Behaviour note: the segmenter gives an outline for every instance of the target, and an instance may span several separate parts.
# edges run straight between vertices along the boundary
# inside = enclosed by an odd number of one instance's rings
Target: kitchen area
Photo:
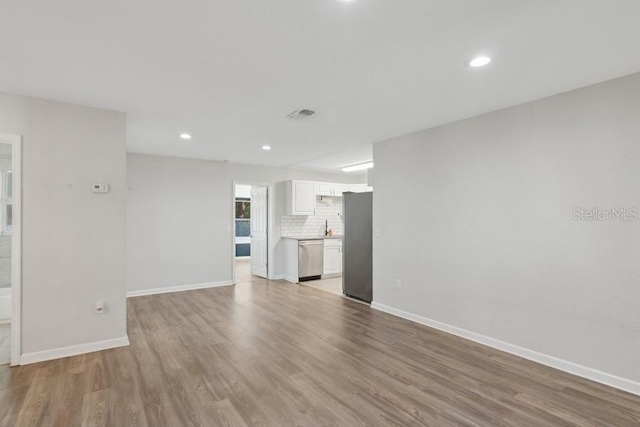
[[[371,302],[371,293],[372,213],[372,189],[365,184],[344,184],[304,181],[287,181],[285,185],[287,198],[285,215],[281,216],[281,236],[284,249],[284,279],[290,282],[309,286],[339,295],[347,295],[367,302]]]

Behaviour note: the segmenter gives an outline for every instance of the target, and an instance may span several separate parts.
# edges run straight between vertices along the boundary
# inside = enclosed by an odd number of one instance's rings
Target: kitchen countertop
[[[282,236],[282,239],[297,240],[299,241],[304,240],[315,240],[336,239],[341,239],[344,237],[341,235],[334,235],[332,236],[306,236],[300,237]]]

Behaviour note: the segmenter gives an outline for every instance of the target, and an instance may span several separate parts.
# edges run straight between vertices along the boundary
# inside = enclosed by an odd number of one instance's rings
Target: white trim
[[[0,200],[1,209],[0,216],[0,236],[12,236],[12,230],[7,232],[7,207],[13,203],[12,201],[13,197],[9,198],[7,195],[9,192],[9,184],[9,176],[12,176],[13,172],[13,164],[10,171],[2,171],[1,174],[1,179],[0,177],[2,187],[1,189],[2,197]],[[13,188],[11,188],[11,193],[13,193]],[[13,146],[12,149],[13,152]]]
[[[272,198],[275,193],[273,184],[262,182],[238,180],[232,180],[232,202],[231,206],[232,242],[231,248],[232,252],[232,281],[236,284],[235,257],[236,250],[235,233],[235,197],[236,185],[243,185],[255,187],[267,187],[267,279],[272,281],[275,274],[275,247],[272,243],[274,224],[274,215],[275,204]]]
[[[252,258],[249,256],[243,256],[241,257],[235,257],[236,260],[248,260]]]
[[[37,352],[23,354],[21,357],[21,365],[31,364],[51,360],[74,356],[98,351],[127,346],[129,345],[129,340],[127,336],[118,338],[65,347]]]
[[[185,285],[170,287],[158,288],[142,290],[128,291],[127,296],[128,298],[133,297],[145,296],[159,294],[178,292],[201,289],[229,286],[235,285],[230,281],[221,281],[219,282],[214,282],[199,284]]]
[[[565,372],[622,390],[640,396],[640,383],[568,361],[492,338],[444,323],[381,304],[372,301],[371,308],[452,334],[532,361],[561,370]]]
[[[275,188],[275,184],[268,185],[267,202],[268,231],[267,238],[267,249],[268,253],[267,258],[267,275],[268,280],[275,280],[276,274],[276,265],[275,250],[277,242],[274,232],[276,221],[280,221],[280,218],[275,218],[275,210],[276,202],[275,197],[276,193]]]
[[[11,323],[12,315],[12,297],[10,293],[8,294],[0,295],[0,324]]]
[[[296,284],[300,281],[298,280],[300,279],[292,277],[287,275],[283,275],[282,277],[285,281]]]
[[[22,231],[21,227],[22,209],[22,186],[21,182],[22,174],[22,138],[20,135],[8,134],[0,134],[0,142],[7,143],[12,145],[12,160],[13,184],[12,205],[13,213],[13,228],[11,236],[12,242],[12,251],[11,255],[12,269],[12,280],[11,284],[12,292],[11,347],[11,366],[21,365],[21,331],[22,319],[21,315],[22,299],[21,264],[22,254]]]

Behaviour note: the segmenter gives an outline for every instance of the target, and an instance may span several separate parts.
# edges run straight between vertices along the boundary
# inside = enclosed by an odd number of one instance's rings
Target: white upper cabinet
[[[365,184],[346,184],[293,180],[285,182],[286,188],[286,215],[299,215],[310,216],[315,215],[316,201],[316,196],[329,197],[342,197],[344,192],[362,192],[371,191],[371,187],[369,187]]]
[[[288,181],[286,193],[287,197],[287,215],[314,215],[315,211],[316,196],[315,189],[315,183],[307,181]]]
[[[348,191],[353,192],[359,193],[364,192],[371,191],[369,187],[368,188],[366,184],[349,184],[348,187]]]
[[[342,197],[342,193],[346,191],[348,191],[348,186],[345,184],[333,184],[333,190],[334,194],[333,195],[338,197]]]
[[[316,190],[316,195],[319,196],[333,196],[333,184],[329,183],[320,182],[316,182],[315,185]]]
[[[316,195],[319,196],[342,197],[342,193],[349,190],[347,184],[330,183],[320,182],[316,182]]]

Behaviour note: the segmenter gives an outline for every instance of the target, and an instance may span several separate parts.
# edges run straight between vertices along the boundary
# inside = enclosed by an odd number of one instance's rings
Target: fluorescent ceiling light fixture
[[[489,57],[485,56],[479,56],[469,61],[469,66],[475,68],[483,67],[489,64],[493,60]]]
[[[182,133],[179,135],[181,139],[185,140],[189,140],[193,138],[192,137],[191,134],[186,133]]]
[[[348,166],[343,168],[342,169],[343,172],[351,172],[369,169],[374,167],[374,162],[367,162],[365,163]]]
[[[262,148],[263,150],[268,151],[272,149],[273,148],[269,145],[263,145]]]

